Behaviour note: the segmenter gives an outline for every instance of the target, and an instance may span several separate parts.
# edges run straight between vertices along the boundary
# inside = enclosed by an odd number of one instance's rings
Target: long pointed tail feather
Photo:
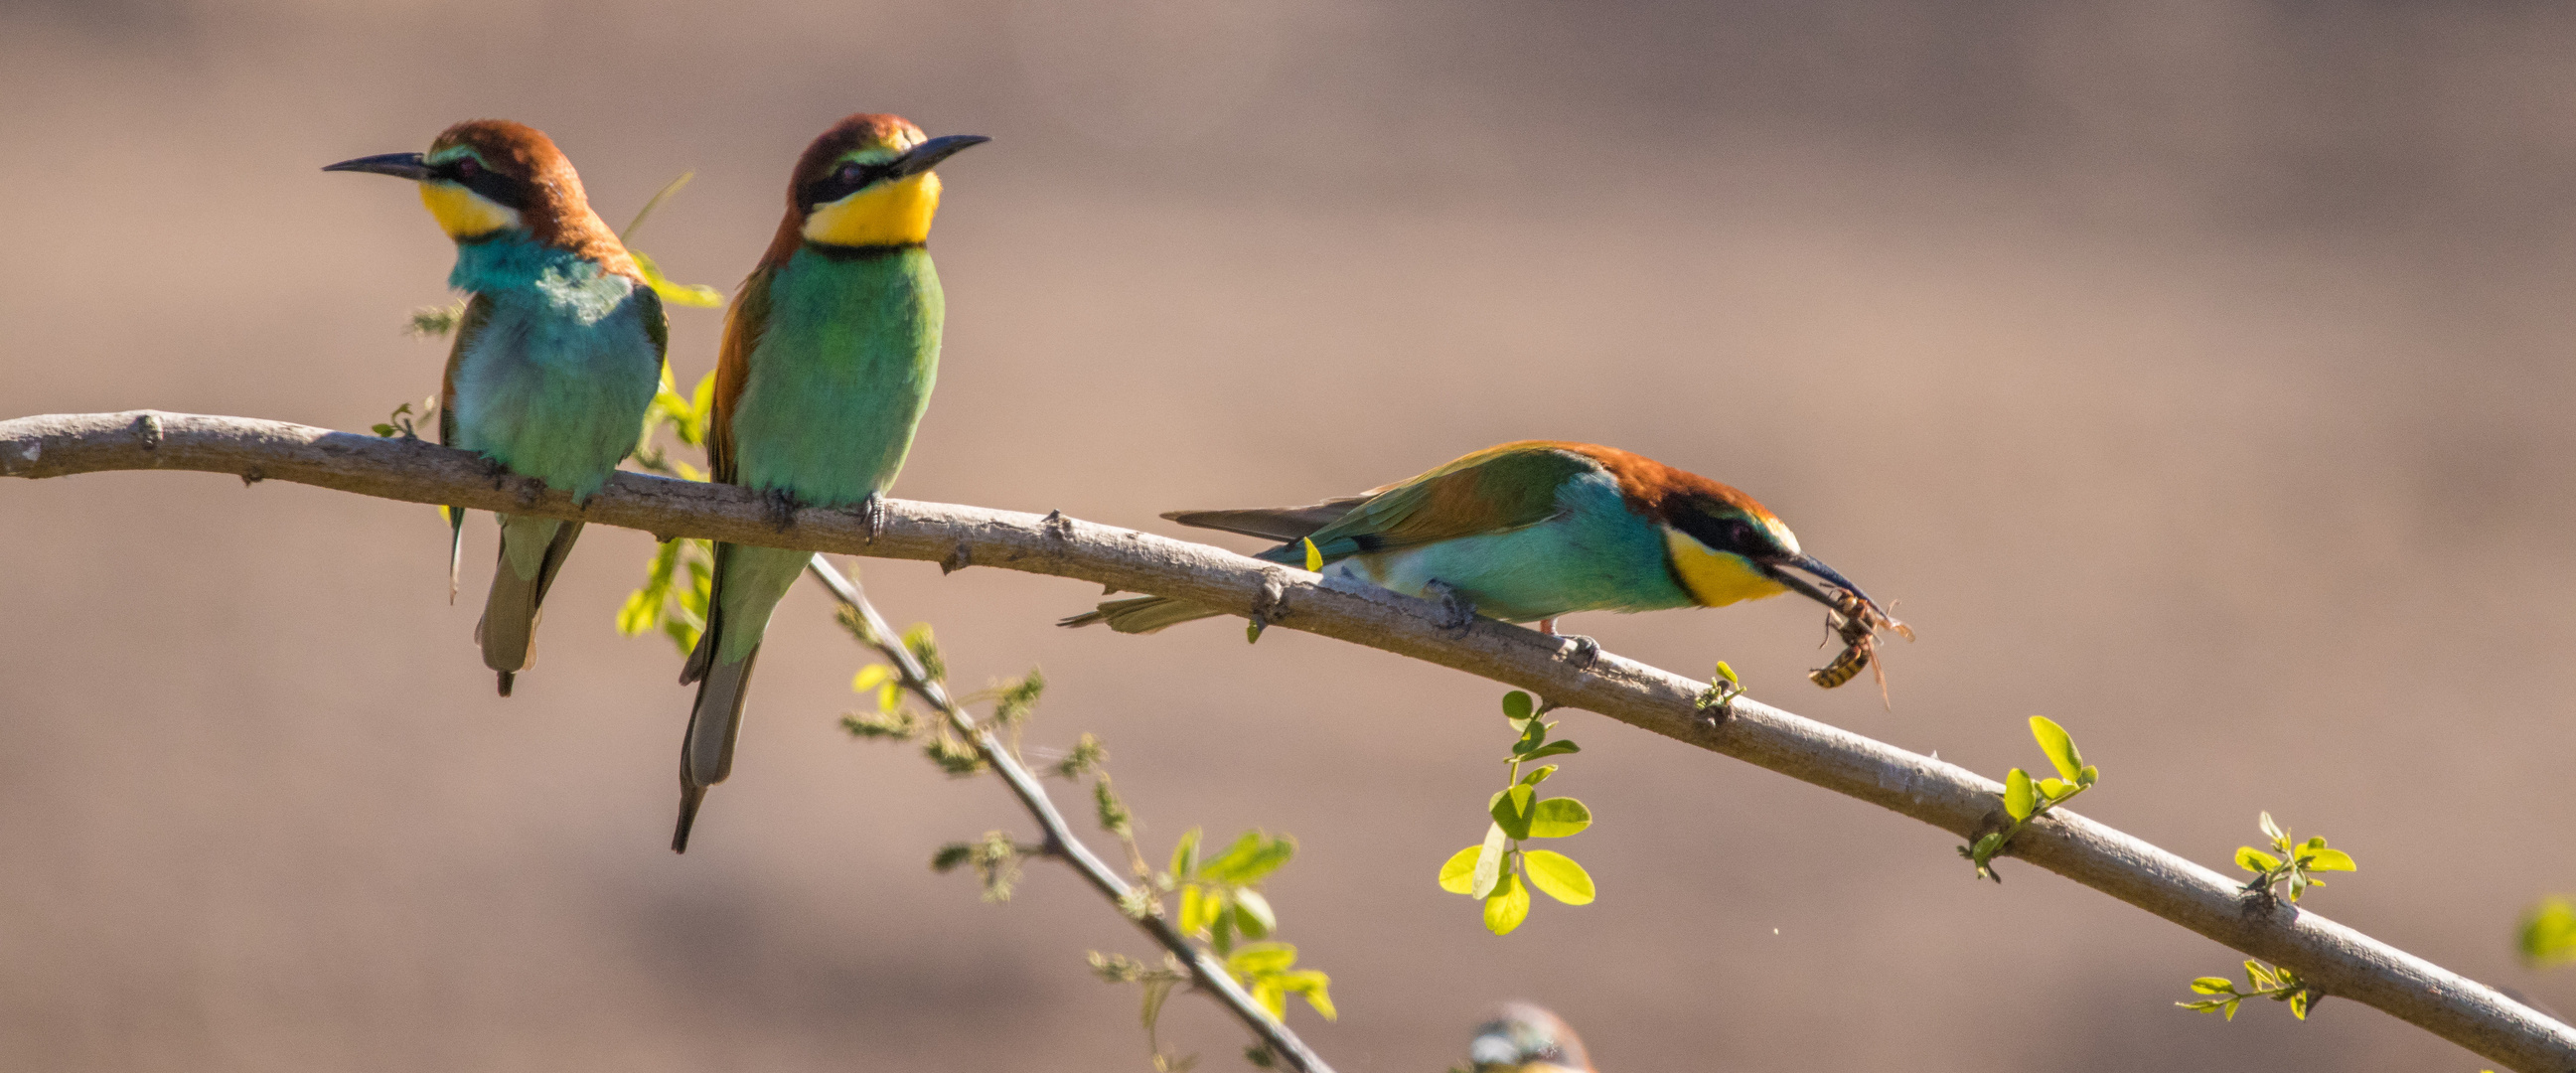
[[[1103,622],[1116,632],[1132,634],[1152,633],[1181,623],[1225,614],[1221,610],[1169,598],[1147,596],[1108,601],[1099,604],[1097,610],[1061,620],[1059,626],[1077,627]]]
[[[675,852],[685,852],[689,835],[706,789],[728,778],[740,730],[749,679],[759,653],[757,647],[738,663],[713,662],[704,672],[683,747],[680,769],[682,793],[681,807],[672,847]]]

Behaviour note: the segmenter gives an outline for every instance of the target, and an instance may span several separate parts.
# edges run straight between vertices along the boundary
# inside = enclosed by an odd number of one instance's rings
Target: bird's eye
[[[454,166],[455,175],[461,180],[470,180],[481,174],[483,169],[479,162],[473,158],[467,157],[459,159]]]
[[[843,164],[837,174],[839,181],[856,184],[861,179],[864,169],[860,164],[853,162]]]

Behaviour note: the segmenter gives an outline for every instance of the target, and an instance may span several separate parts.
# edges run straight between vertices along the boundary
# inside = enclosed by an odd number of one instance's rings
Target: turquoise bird
[[[1557,618],[1571,613],[1721,606],[1796,591],[1838,610],[1855,604],[1879,624],[1894,625],[1856,585],[1802,549],[1788,527],[1749,495],[1725,485],[1619,449],[1567,442],[1523,441],[1475,452],[1396,485],[1303,507],[1173,512],[1162,516],[1183,524],[1285,541],[1255,557],[1284,565],[1304,566],[1310,541],[1326,576],[1353,579],[1446,604],[1453,628],[1464,629],[1477,613],[1554,632]],[[1101,603],[1095,611],[1062,620],[1065,627],[1104,623],[1122,633],[1147,633],[1225,611],[1168,598],[1138,597]],[[1583,663],[1598,652],[1589,638],[1574,637]]]
[[[448,284],[468,297],[443,378],[438,425],[441,443],[480,454],[500,469],[570,493],[578,504],[596,493],[638,442],[641,420],[657,386],[668,339],[663,305],[630,253],[590,207],[575,168],[544,133],[513,121],[474,119],[441,132],[427,153],[397,153],[346,160],[323,169],[384,174],[417,181],[423,202],[459,251]],[[502,514],[499,558],[477,636],[502,696],[511,695],[515,674],[533,663],[533,637],[542,604],[584,523]],[[464,514],[455,510],[451,526],[451,571]]]
[[[933,166],[986,138],[970,134],[927,139],[916,125],[893,115],[857,114],[841,121],[810,144],[792,172],[786,213],[770,248],[742,286],[729,312],[719,360],[708,444],[714,479],[768,494],[785,522],[799,506],[861,509],[873,530],[933,390],[944,317],[944,296],[925,245],[942,190]],[[706,789],[728,777],[751,673],[771,613],[811,558],[811,553],[719,542],[705,629],[679,680],[700,683],[681,757],[682,800],[672,848],[683,853]]]
[[[1479,1027],[1469,1046],[1472,1073],[1596,1073],[1580,1038],[1561,1018],[1544,1008],[1522,1001],[1505,1004],[1491,1019]]]

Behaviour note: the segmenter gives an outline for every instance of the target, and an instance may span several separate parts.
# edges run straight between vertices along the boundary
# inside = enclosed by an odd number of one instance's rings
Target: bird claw
[[[1577,670],[1588,671],[1596,665],[1602,652],[1602,647],[1596,639],[1585,635],[1557,635],[1560,639],[1559,656]]]
[[[1425,591],[1441,608],[1441,617],[1436,624],[1454,637],[1463,637],[1471,630],[1476,616],[1473,604],[1449,584],[1434,579],[1425,586]]]
[[[793,527],[795,514],[801,505],[791,490],[783,488],[771,488],[763,493],[766,510],[776,531],[784,532]]]
[[[871,492],[862,502],[858,509],[865,542],[872,545],[885,524],[888,513],[884,495],[880,492]],[[959,569],[964,566],[967,552],[966,545],[960,542],[956,557]],[[952,570],[943,562],[943,573]]]

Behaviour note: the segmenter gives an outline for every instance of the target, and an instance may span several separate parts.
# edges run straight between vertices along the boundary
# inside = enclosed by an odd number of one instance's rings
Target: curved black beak
[[[1863,590],[1814,556],[1801,556],[1762,563],[1762,569],[1771,577],[1786,586],[1830,608],[1840,609],[1841,601],[1825,588],[1783,568],[1795,568],[1851,594],[1885,618],[1885,613]]]
[[[954,154],[967,148],[990,141],[989,137],[977,135],[949,135],[930,139],[913,148],[893,164],[893,177],[899,178],[927,171]]]
[[[347,171],[376,173],[423,182],[433,176],[421,153],[386,154],[356,158],[325,166],[323,171]]]

